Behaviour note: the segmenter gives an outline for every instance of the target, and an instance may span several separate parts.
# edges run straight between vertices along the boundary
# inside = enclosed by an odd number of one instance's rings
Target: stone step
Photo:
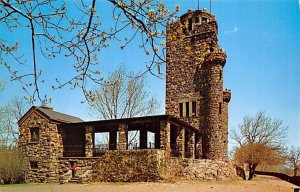
[[[78,180],[69,180],[68,184],[69,183],[78,183]]]
[[[72,183],[78,183],[79,179],[79,177],[75,177],[68,180],[70,181],[67,182]]]

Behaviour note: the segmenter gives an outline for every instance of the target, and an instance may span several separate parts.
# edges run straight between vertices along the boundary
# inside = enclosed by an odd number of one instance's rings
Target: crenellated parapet
[[[197,17],[199,18],[199,22],[202,23],[206,23],[214,21],[216,21],[215,15],[214,15],[211,13],[207,11],[208,10],[204,8],[203,10],[197,10],[191,11],[193,10],[188,10],[188,12],[184,14],[181,17],[180,15],[180,19],[183,23],[186,19],[187,20],[191,18],[195,18]],[[197,21],[196,23],[198,23]]]
[[[223,101],[227,103],[229,103],[231,99],[231,90],[229,89],[225,89],[223,92]]]
[[[180,17],[180,21],[183,27],[182,29],[183,33],[187,36],[197,35],[198,36],[205,36],[206,33],[210,36],[217,36],[218,28],[215,16],[207,11],[205,8],[204,10],[202,10],[190,11]]]
[[[180,17],[179,19],[171,21],[170,23],[167,23],[167,31],[174,33],[174,32],[181,33],[184,37],[193,39],[193,41],[201,40],[214,39],[214,41],[217,41],[218,27],[215,16],[207,11],[206,9],[203,10],[189,11]]]
[[[224,64],[225,66],[227,56],[225,51],[221,49],[219,50],[218,50],[208,53],[205,57],[205,61],[206,63],[219,64],[223,66],[224,68]]]

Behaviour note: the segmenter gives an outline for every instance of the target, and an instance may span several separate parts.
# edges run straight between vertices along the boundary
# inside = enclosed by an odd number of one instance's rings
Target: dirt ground
[[[257,176],[251,181],[245,181],[241,180],[228,182],[222,181],[181,181],[174,183],[108,183],[78,184],[66,184],[62,185],[56,184],[42,184],[8,185],[0,185],[0,192],[57,192],[68,192],[66,191],[75,192],[99,192],[97,191],[106,192],[156,192],[160,191],[165,192],[222,192],[294,192],[293,187],[297,186],[281,180],[277,178],[268,176]]]

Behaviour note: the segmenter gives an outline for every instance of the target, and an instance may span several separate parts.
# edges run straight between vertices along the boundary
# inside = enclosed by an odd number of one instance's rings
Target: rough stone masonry
[[[218,46],[218,28],[215,16],[205,10],[198,10],[196,11],[189,11],[180,17],[178,21],[169,24],[167,28],[167,60],[166,83],[166,114],[175,116],[190,124],[201,131],[202,135],[200,139],[202,144],[197,146],[202,152],[203,158],[210,159],[227,160],[228,136],[228,106],[231,96],[231,92],[227,89],[223,90],[223,70],[226,60],[226,53]]]
[[[181,177],[187,179],[229,180],[236,177],[235,170],[227,158],[228,138],[228,104],[231,98],[231,91],[223,88],[223,71],[226,60],[226,53],[218,46],[218,26],[214,15],[204,10],[196,11],[189,11],[177,20],[167,25],[166,109],[166,115],[160,115],[125,119],[90,121],[86,122],[76,117],[54,111],[46,106],[37,107],[33,106],[19,121],[19,146],[24,155],[27,162],[25,177],[27,182],[58,182],[63,183],[76,181],[80,183],[96,181],[155,181],[172,177]],[[128,131],[140,131],[138,147],[129,148]],[[105,133],[109,134],[108,142],[105,148],[97,146],[95,139],[95,133]],[[73,163],[77,164],[77,178],[71,178],[70,168]],[[154,141],[150,142],[148,133],[154,134]]]

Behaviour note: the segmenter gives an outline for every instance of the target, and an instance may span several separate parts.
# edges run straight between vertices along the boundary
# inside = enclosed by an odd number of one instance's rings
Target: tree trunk
[[[298,167],[294,168],[294,177],[297,176],[298,168],[296,168]]]
[[[256,167],[258,165],[254,164],[249,164],[249,176],[248,180],[252,180],[253,176],[254,176]]]

